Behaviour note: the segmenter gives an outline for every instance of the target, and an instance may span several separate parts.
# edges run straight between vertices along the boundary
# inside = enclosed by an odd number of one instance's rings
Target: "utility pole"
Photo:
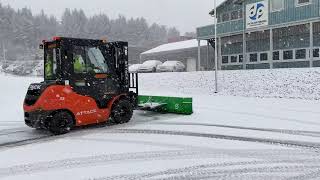
[[[218,93],[218,56],[217,52],[218,54],[217,43],[217,6],[216,1],[218,0],[214,0],[214,8],[215,14],[214,18],[215,34],[215,93]]]
[[[215,52],[215,61],[214,59],[215,63],[215,93],[218,93],[218,63],[218,53],[217,36],[217,3],[216,1],[218,0],[214,0],[214,9],[210,12],[209,13],[214,19],[214,44],[215,48],[214,46]]]

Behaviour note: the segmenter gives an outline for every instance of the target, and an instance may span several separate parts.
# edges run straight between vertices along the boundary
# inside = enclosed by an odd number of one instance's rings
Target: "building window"
[[[306,59],[306,49],[298,49],[300,50],[296,50],[295,60],[296,59]]]
[[[315,22],[317,23],[313,23],[313,35],[314,41],[313,39],[314,46],[318,47],[319,45],[320,47],[320,22]]]
[[[240,19],[244,16],[242,15],[243,11],[241,10],[235,10],[237,11],[232,11],[230,16],[230,20],[233,20]]]
[[[257,62],[258,60],[258,54],[256,53],[254,54],[250,54],[250,62]]]
[[[284,9],[284,0],[271,0],[271,11],[280,11]]]
[[[230,16],[229,13],[225,13],[223,14],[222,15],[222,22],[229,21],[230,20]]]
[[[239,55],[239,63],[242,63],[243,61],[243,55]]]
[[[239,11],[239,18],[242,19],[243,17],[243,10],[241,8]]]
[[[283,59],[286,60],[292,60],[293,58],[293,50],[286,50],[288,51],[283,51]]]
[[[241,54],[243,51],[243,36],[242,34],[240,35],[229,36],[223,37],[221,39],[221,54],[224,55]]]
[[[231,63],[237,63],[237,56],[231,56]]]
[[[303,25],[290,26],[277,29],[273,29],[273,44],[274,50],[298,49],[302,48],[306,48],[310,47],[310,25],[308,24],[301,24]]]
[[[280,60],[280,52],[279,51],[275,51],[274,53],[273,51],[273,60],[278,61],[276,60]]]
[[[260,52],[269,51],[270,49],[270,31],[268,30],[264,30],[266,31],[259,31],[248,33],[246,35],[246,39],[247,43],[246,46],[247,52]]]
[[[296,0],[297,2],[297,6],[304,5],[306,5],[310,3],[310,0]]]
[[[268,61],[268,53],[261,53],[260,56],[260,61]]]
[[[238,11],[235,11],[231,12],[231,20],[235,20],[238,19]]]
[[[313,50],[313,57],[318,58],[320,57],[320,53],[319,48],[317,48]]]
[[[229,63],[229,57],[227,56],[222,56],[222,63],[225,64]]]

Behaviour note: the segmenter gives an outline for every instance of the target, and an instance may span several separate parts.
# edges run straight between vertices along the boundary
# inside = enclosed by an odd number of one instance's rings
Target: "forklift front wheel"
[[[49,128],[50,132],[51,132],[55,135],[60,135],[65,134],[69,132],[73,126],[73,118],[70,113],[69,113],[65,111],[58,111],[60,112],[56,112],[52,117],[52,118],[49,123]]]
[[[133,108],[130,101],[126,99],[121,99],[115,103],[112,109],[111,118],[113,122],[117,124],[121,124],[126,123],[130,121],[133,115]]]

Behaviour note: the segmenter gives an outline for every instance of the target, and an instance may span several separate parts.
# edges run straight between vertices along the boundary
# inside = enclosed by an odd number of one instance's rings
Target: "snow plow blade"
[[[171,97],[157,96],[138,96],[138,106],[140,110],[144,110],[153,111],[164,113],[173,113],[178,114],[191,115],[193,112],[192,98]]]

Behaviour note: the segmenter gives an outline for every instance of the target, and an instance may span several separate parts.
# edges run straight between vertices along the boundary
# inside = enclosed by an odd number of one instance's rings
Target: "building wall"
[[[298,6],[296,3],[297,0],[284,0],[284,9],[280,11],[272,11],[269,4],[269,28],[278,25],[288,23],[293,23],[301,21],[306,21],[311,19],[320,18],[320,0],[311,0],[311,3],[308,5]],[[244,4],[240,5],[231,3],[227,3],[221,6],[217,9],[218,19],[217,31],[218,35],[223,35],[232,33],[243,32],[245,28],[245,21],[243,13],[245,12],[245,5],[253,3],[258,2],[263,0],[245,0]],[[203,39],[212,38],[214,35],[214,25],[210,25],[206,26],[197,28],[197,35],[199,39]],[[238,12],[238,18],[231,18],[235,12]],[[229,17],[227,21],[223,21],[223,18],[227,13]]]
[[[218,55],[221,69],[257,69],[280,68],[315,67],[320,67],[320,59],[319,55],[320,47],[320,21],[319,17],[320,9],[320,0],[311,0],[312,3],[304,6],[297,6],[296,0],[284,0],[284,9],[275,12],[269,11],[269,25],[264,27],[253,29],[245,29],[244,10],[247,4],[262,1],[260,0],[245,0],[243,5],[228,3],[228,2],[219,7],[217,11],[221,14],[218,19],[218,42],[220,49]],[[197,29],[198,39],[208,39],[214,37],[214,25],[202,27]],[[229,14],[229,18],[224,14]],[[238,16],[235,12],[238,11]],[[269,2],[269,9],[271,7]]]
[[[141,54],[141,63],[148,60],[159,60],[163,62],[170,60],[177,60],[183,62],[187,67],[187,60],[190,59],[194,59],[196,62],[198,58],[198,48],[190,48],[188,49],[184,49],[180,50],[170,51],[155,53],[145,54]],[[201,47],[201,58],[200,65],[202,70],[208,70],[213,69],[214,65],[214,51],[212,47],[210,45],[209,50],[209,58],[207,58],[207,48],[208,47],[205,46]]]
[[[255,69],[278,68],[284,68],[315,67],[319,67],[320,60],[319,53],[320,44],[318,40],[320,39],[320,21],[310,23],[278,28],[258,31],[247,33],[245,35],[245,54],[243,51],[243,34],[221,37],[221,53],[220,57],[221,61],[221,69]]]

